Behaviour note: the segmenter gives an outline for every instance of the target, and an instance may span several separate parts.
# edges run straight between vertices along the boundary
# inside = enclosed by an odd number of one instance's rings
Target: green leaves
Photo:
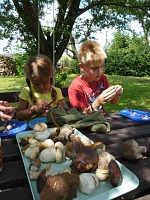
[[[140,76],[138,77],[145,76],[150,76],[150,72],[149,68],[150,58],[149,56],[150,48],[149,44],[143,39],[145,38],[140,38],[137,36],[129,36],[129,34],[127,34],[118,32],[114,35],[114,40],[113,38],[112,43],[107,46],[107,53],[106,68],[105,73],[109,74],[113,74],[125,76],[127,75],[130,76]]]

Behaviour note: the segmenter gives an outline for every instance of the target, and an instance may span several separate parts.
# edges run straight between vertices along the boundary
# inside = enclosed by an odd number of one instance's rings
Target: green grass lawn
[[[113,105],[109,103],[106,104],[105,107],[106,112],[120,112],[118,111],[126,108],[142,110],[149,110],[150,112],[150,77],[132,77],[126,76],[108,75],[107,77],[111,85],[115,85],[117,84],[122,85],[123,89],[124,87],[124,92],[122,96],[121,97],[119,104],[115,105]],[[11,91],[19,91],[26,85],[25,78],[26,77],[0,77],[0,92]],[[69,75],[67,79],[64,83],[64,87],[68,87],[72,80],[76,75],[71,74],[73,75]]]

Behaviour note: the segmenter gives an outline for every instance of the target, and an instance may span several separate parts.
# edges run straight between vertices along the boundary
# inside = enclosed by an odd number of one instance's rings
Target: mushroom
[[[41,161],[37,159],[38,160],[32,160],[30,163],[29,167],[29,171],[37,172],[39,169],[41,165]]]
[[[59,141],[55,143],[55,147],[60,149],[62,152],[64,150],[64,146],[62,142]]]
[[[121,149],[122,156],[126,159],[134,161],[138,159],[144,158],[143,157],[143,153],[146,153],[147,149],[145,146],[139,146],[137,142],[133,139],[129,140],[125,142],[123,142]]]
[[[68,152],[66,156],[73,155],[72,162],[70,165],[70,167],[74,173],[80,173],[78,174],[85,172],[91,172],[96,169],[98,165],[98,161],[99,157],[96,151],[89,146],[85,146],[81,140],[79,139],[81,138],[75,138],[72,142],[72,148],[70,153]],[[68,147],[69,150],[70,146],[70,144]]]
[[[63,141],[64,139],[68,139],[69,135],[71,135],[72,134],[74,130],[73,129],[70,125],[66,124],[64,124],[60,129],[59,135],[57,137],[58,140]]]
[[[113,187],[117,187],[117,186],[121,185],[123,179],[121,171],[116,161],[112,159],[109,163],[109,168],[110,178],[110,182]]]
[[[79,186],[80,180],[78,175],[74,173],[63,173],[53,176],[48,176],[44,187],[40,193],[40,200],[49,200],[47,199],[56,200],[71,200],[77,197],[77,190]]]
[[[50,135],[50,133],[49,129],[48,129],[46,124],[43,122],[38,122],[33,126],[33,130],[35,131],[34,135],[33,135],[36,140],[37,138],[37,140],[42,142],[46,140]]]
[[[95,171],[96,177],[99,179],[97,180],[104,181],[109,178],[109,170],[100,169],[96,169],[96,173]]]
[[[53,140],[51,139],[46,139],[45,141],[41,142],[39,149],[40,147],[40,151],[41,151],[46,148],[53,147],[55,146]]]
[[[41,161],[39,160],[32,160],[29,166],[29,170],[28,175],[29,173],[29,178],[33,180],[38,178],[39,175],[41,171],[39,170],[41,166]]]
[[[37,187],[39,194],[41,192],[44,187],[48,176],[53,176],[58,174],[59,172],[56,170],[51,169],[52,165],[53,164],[49,164],[42,170],[41,171],[38,177],[37,178]]]
[[[116,158],[109,153],[105,151],[102,151],[99,155],[98,165],[98,169],[107,170],[108,170],[108,165],[111,160],[112,159],[116,160],[114,159]]]
[[[79,175],[80,179],[80,184],[79,188],[82,193],[87,194],[91,194],[96,188],[99,184],[99,180],[98,179],[95,175],[96,174],[88,173],[83,173]]]
[[[39,153],[40,152],[39,147],[35,147],[31,145],[25,150],[25,152],[24,153],[26,157],[32,160],[36,159]]]
[[[56,161],[57,163],[61,163],[63,159],[63,151],[60,149],[59,148],[57,149],[53,147],[48,147],[50,148],[47,148],[41,151],[39,155],[40,160],[43,162],[52,162]]]
[[[70,137],[71,142],[72,141],[76,138],[80,138],[80,139],[83,143],[85,146],[90,146],[92,143],[92,141],[88,138],[85,136],[81,136],[81,137],[75,134],[71,134]]]
[[[53,147],[49,147],[51,148],[47,148],[43,150],[40,152],[39,157],[42,162],[52,162],[56,161],[56,149]]]
[[[33,130],[36,132],[37,130],[38,132],[43,131],[47,129],[47,124],[43,122],[38,122],[33,126]]]

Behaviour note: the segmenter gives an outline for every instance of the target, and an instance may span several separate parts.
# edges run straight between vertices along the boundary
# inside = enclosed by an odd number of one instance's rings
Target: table
[[[115,200],[129,200],[138,198],[139,200],[150,199],[150,138],[150,122],[145,122],[147,123],[133,121],[127,118],[121,116],[117,113],[115,114],[111,114],[106,116],[107,120],[111,123],[111,133],[107,134],[86,133],[86,131],[81,132],[85,134],[92,140],[95,141],[103,141],[106,145],[106,150],[110,153],[114,155],[119,162],[120,162],[136,175],[139,179],[139,184],[138,188],[119,197],[115,198]],[[17,143],[15,137],[3,137],[2,140],[3,164],[3,168],[0,174],[0,199],[5,200],[17,199],[26,200],[33,200],[23,163]],[[147,152],[144,159],[133,162],[123,159],[120,153],[120,149],[122,142],[133,137],[138,143],[139,145],[143,145],[147,147]]]

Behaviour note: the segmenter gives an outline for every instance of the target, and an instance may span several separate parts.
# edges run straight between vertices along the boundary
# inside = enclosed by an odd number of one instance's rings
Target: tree
[[[144,9],[144,15],[146,12],[147,16],[150,6],[148,0],[136,0],[132,1],[128,0],[90,0],[55,0],[56,10],[55,27],[43,26],[41,20],[44,16],[45,12],[44,8],[49,5],[52,5],[53,1],[51,0],[4,0],[0,7],[1,27],[0,32],[1,38],[9,38],[10,42],[14,37],[18,36],[18,40],[22,41],[22,47],[29,51],[31,55],[36,53],[39,37],[40,48],[40,52],[48,56],[53,60],[53,50],[55,49],[55,64],[59,60],[67,46],[71,37],[71,32],[75,37],[77,39],[81,39],[77,41],[80,42],[90,37],[92,31],[93,32],[99,30],[105,27],[124,27],[126,23],[131,18],[128,15],[130,9],[130,16],[134,16],[136,11]],[[84,20],[81,15],[88,11],[92,17]],[[80,24],[76,23],[80,16]],[[39,8],[38,2],[40,2],[40,12],[38,12]],[[81,28],[84,33],[81,38]],[[53,45],[53,37],[55,41]],[[53,48],[54,44],[55,48]]]
[[[109,43],[106,49],[107,53],[107,57],[105,67],[105,73],[110,75],[112,74],[126,76],[139,76],[137,77],[144,76],[150,76],[150,69],[149,71],[150,65],[150,59],[149,55],[150,49],[150,45],[148,45],[144,39],[137,36],[136,35],[132,36],[124,32],[123,33],[119,32],[118,32],[114,34],[114,37],[110,44]]]

